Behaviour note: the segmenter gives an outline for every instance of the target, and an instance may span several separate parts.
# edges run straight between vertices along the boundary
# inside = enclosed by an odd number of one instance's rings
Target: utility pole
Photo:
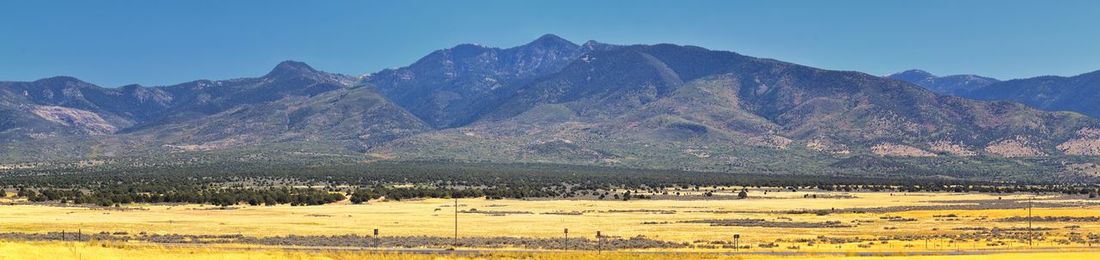
[[[458,199],[459,198],[455,197],[454,206],[454,236],[453,247],[457,248],[458,242]]]
[[[1033,241],[1032,214],[1032,202],[1033,196],[1029,197],[1028,204],[1028,235],[1029,247],[1033,246]]]

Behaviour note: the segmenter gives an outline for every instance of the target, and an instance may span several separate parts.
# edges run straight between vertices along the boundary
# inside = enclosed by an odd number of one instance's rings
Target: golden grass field
[[[78,259],[219,259],[233,260],[254,259],[260,260],[281,259],[392,259],[411,260],[444,259],[647,259],[743,259],[747,260],[790,259],[830,260],[851,259],[871,259],[966,260],[989,259],[1023,260],[1046,259],[1098,259],[1100,252],[1040,252],[1018,253],[1011,252],[965,255],[906,255],[884,256],[808,255],[775,256],[771,255],[730,255],[698,253],[650,254],[622,252],[609,253],[577,252],[504,253],[490,252],[473,255],[441,255],[397,253],[360,252],[338,251],[294,251],[265,248],[236,248],[228,249],[215,246],[206,248],[178,248],[150,245],[134,245],[102,243],[16,242],[0,242],[0,259],[51,259],[55,260]]]
[[[727,257],[749,259],[794,257],[837,258],[837,255],[816,256],[812,253],[881,252],[895,254],[910,252],[925,254],[948,254],[958,252],[985,252],[981,255],[937,256],[933,258],[1002,259],[1044,257],[1098,259],[1090,245],[1054,242],[1071,236],[1100,233],[1100,222],[1035,222],[1034,227],[1051,228],[1050,233],[1031,246],[1019,239],[956,241],[948,239],[877,239],[883,237],[965,233],[967,228],[1027,228],[1027,222],[999,222],[994,219],[1027,215],[1027,209],[948,209],[952,205],[972,205],[997,200],[1027,199],[1030,195],[958,193],[797,192],[752,192],[748,200],[503,200],[459,199],[460,209],[482,213],[459,213],[459,235],[466,237],[502,236],[552,238],[562,237],[564,228],[570,229],[570,236],[594,238],[597,230],[606,235],[625,237],[644,236],[651,239],[702,244],[708,241],[729,241],[733,234],[741,234],[741,244],[753,246],[738,252],[761,253],[765,255],[737,255]],[[319,206],[244,206],[228,209],[198,205],[125,205],[125,210],[49,205],[19,204],[0,206],[0,231],[5,232],[41,233],[62,231],[83,233],[112,232],[209,235],[214,234],[236,234],[257,236],[370,234],[376,228],[385,236],[452,236],[454,231],[453,199],[418,200],[374,202],[360,205],[341,203]],[[135,255],[221,259],[322,259],[375,258],[383,256],[376,253],[290,251],[267,247],[261,250],[227,250],[161,247],[136,243],[108,244],[8,241],[0,245],[0,255],[39,258],[37,254],[84,258],[124,258]],[[1100,206],[1084,198],[1048,195],[1035,197],[1036,202],[1074,203],[1080,206],[1033,209],[1034,216],[1100,217]],[[855,226],[842,228],[828,227],[806,228],[776,227],[714,226],[703,223],[678,223],[689,220],[761,218],[776,222],[814,222],[837,221]],[[817,214],[787,214],[783,211],[895,207],[903,206],[944,206],[944,209],[881,212]],[[701,247],[660,250],[664,252],[693,253],[728,253],[731,249]],[[860,238],[864,240],[844,243],[806,243],[820,236],[835,238]],[[537,258],[571,259],[588,253],[535,253]],[[627,254],[655,251],[645,249],[616,253],[617,258],[643,258],[660,256]],[[384,256],[402,259],[417,259],[437,257],[432,255],[401,254]],[[530,258],[524,252],[481,257]],[[1056,252],[1020,252],[1037,248]],[[766,255],[774,252],[796,254],[792,256]],[[756,245],[774,242],[775,247],[765,248]],[[720,256],[700,254],[692,257],[715,258]],[[547,214],[576,211],[579,215]],[[900,223],[887,218],[910,219]],[[820,198],[805,198],[816,194]]]

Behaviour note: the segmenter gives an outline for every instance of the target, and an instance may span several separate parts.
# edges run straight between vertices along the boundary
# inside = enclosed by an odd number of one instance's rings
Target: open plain
[[[749,189],[745,199],[736,198],[735,187],[708,187],[704,189],[672,189],[648,199],[531,199],[527,200],[468,198],[456,200],[448,199],[376,200],[361,204],[344,202],[315,206],[217,206],[190,204],[132,204],[115,207],[94,207],[29,202],[11,199],[0,208],[0,227],[5,243],[1,250],[57,249],[67,256],[93,254],[196,254],[220,258],[354,258],[368,255],[416,259],[420,253],[452,253],[450,257],[569,258],[614,254],[618,257],[644,258],[669,254],[689,254],[713,258],[858,257],[909,256],[960,258],[979,258],[991,256],[1061,254],[1095,254],[1100,238],[1100,204],[1084,195],[920,192],[921,193],[792,191],[776,188]],[[199,250],[213,246],[228,249],[215,252]]]

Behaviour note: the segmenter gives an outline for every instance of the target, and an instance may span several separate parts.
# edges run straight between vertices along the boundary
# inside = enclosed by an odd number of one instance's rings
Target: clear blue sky
[[[213,1],[42,1],[0,0],[0,80],[31,80],[58,75],[70,75],[110,88],[126,84],[163,85],[198,79],[221,79],[262,75],[281,60],[301,60],[321,70],[356,75],[407,65],[433,50],[468,42],[505,47],[522,44],[548,32],[579,43],[590,39],[612,43],[667,43],[688,44],[837,70],[855,70],[880,75],[917,67],[938,74],[975,73],[1004,79],[1044,75],[1073,75],[1100,69],[1100,1],[965,1],[955,0],[933,1],[636,1]]]

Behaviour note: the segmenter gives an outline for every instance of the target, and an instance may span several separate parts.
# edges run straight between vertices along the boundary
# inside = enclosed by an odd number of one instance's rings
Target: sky
[[[977,1],[955,0],[800,1],[778,0],[756,1],[430,1],[224,1],[212,0],[172,1],[100,1],[0,0],[0,80],[28,81],[60,75],[71,76],[108,88],[130,84],[167,85],[199,79],[227,79],[263,75],[282,60],[298,60],[325,71],[357,75],[408,65],[432,51],[466,42],[507,48],[523,44],[549,32],[578,43],[590,40],[620,44],[674,43],[735,52],[835,70],[855,70],[880,76],[917,67],[939,75],[976,74],[1004,79],[1051,75],[1071,76],[1100,69],[1100,0],[1026,1]]]

